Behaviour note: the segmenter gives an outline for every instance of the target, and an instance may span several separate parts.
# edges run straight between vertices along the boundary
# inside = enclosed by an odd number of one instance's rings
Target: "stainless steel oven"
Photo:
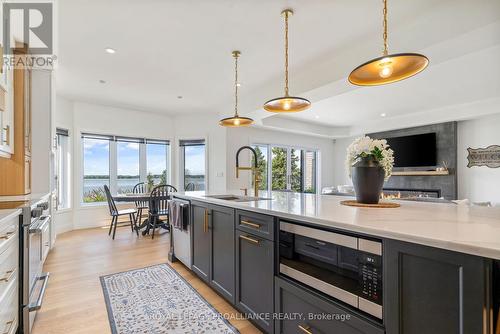
[[[39,201],[34,201],[23,208],[22,218],[20,226],[20,265],[21,271],[20,290],[20,322],[19,333],[30,334],[36,315],[36,311],[41,308],[50,273],[42,273],[43,267],[45,244],[43,233],[48,230],[51,223],[49,204],[48,200],[41,200]]]
[[[377,318],[382,319],[383,312],[382,293],[382,245],[381,241],[318,229],[281,220],[279,238],[279,267],[280,275],[288,277],[294,280]]]

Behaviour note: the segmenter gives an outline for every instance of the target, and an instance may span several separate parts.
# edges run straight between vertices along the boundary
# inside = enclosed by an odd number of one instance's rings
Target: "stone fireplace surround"
[[[457,199],[457,176],[456,172],[457,164],[457,122],[442,123],[390,131],[366,134],[372,138],[381,139],[393,137],[413,135],[436,132],[437,157],[438,167],[443,167],[443,161],[446,161],[449,172],[449,175],[422,175],[414,176],[394,175],[383,185],[387,192],[397,196],[398,191],[403,196],[429,197],[436,198],[442,197],[449,200],[453,200]],[[418,171],[427,170],[430,168],[395,168],[394,171]]]

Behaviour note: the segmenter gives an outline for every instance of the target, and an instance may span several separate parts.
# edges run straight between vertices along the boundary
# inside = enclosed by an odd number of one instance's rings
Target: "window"
[[[160,184],[168,184],[170,180],[168,170],[169,141],[159,140],[89,134],[82,134],[83,150],[83,188],[82,201],[85,203],[106,202],[103,185],[108,185],[112,194],[124,194],[132,192],[135,185],[140,182],[146,182],[151,187]]]
[[[56,173],[55,177],[56,181],[57,205],[57,210],[65,209],[70,208],[70,173],[69,175],[70,168],[69,164],[71,160],[69,154],[69,137],[68,130],[56,128],[56,133],[57,146],[56,151]]]
[[[267,190],[268,188],[268,146],[264,145],[256,145],[254,147],[257,153],[258,169],[260,173],[261,178],[261,182],[259,185],[259,190]],[[252,155],[252,167],[254,164],[254,159]]]
[[[258,144],[253,146],[256,150],[258,157],[258,165],[263,181],[260,187],[261,190],[288,191],[308,193],[317,193],[317,151],[300,148],[283,146],[276,146],[265,144]]]
[[[205,140],[180,140],[180,168],[182,175],[183,184],[185,189],[204,190],[206,189],[206,181]]]
[[[163,141],[158,141],[148,140],[146,144],[147,168],[147,181],[149,185],[154,184],[166,184],[169,182],[168,175],[168,145]]]
[[[122,194],[131,193],[135,185],[140,182],[140,169],[139,156],[140,142],[137,140],[123,138],[117,138],[117,145],[117,193]]]
[[[110,138],[105,136],[97,136],[90,135],[82,137],[83,143],[83,203],[104,202],[106,199],[103,186],[106,185],[110,186]]]

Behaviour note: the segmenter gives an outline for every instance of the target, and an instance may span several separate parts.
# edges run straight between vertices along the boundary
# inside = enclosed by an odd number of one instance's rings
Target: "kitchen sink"
[[[208,195],[204,197],[218,199],[230,201],[241,202],[259,201],[262,200],[271,200],[272,198],[257,197],[249,196],[226,195]]]

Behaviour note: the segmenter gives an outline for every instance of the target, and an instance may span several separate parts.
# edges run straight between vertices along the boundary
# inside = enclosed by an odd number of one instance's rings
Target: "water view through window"
[[[181,149],[183,153],[183,158],[181,162],[181,167],[184,172],[184,188],[191,190],[205,190],[206,185],[205,182],[205,145],[203,140],[196,140],[194,141],[180,141]]]
[[[125,194],[133,192],[134,186],[142,181],[148,184],[148,189],[160,184],[168,184],[169,180],[168,169],[169,142],[165,140],[159,140],[87,134],[82,134],[83,154],[83,180],[82,203],[106,202],[106,198],[103,185],[108,185],[112,194]]]
[[[110,146],[110,141],[106,139],[83,138],[83,160],[84,164],[83,179],[83,203],[102,202],[106,200],[103,186],[110,184],[109,170]]]
[[[117,142],[117,193],[122,194],[131,193],[135,185],[140,182],[139,151],[140,144],[133,142]]]

